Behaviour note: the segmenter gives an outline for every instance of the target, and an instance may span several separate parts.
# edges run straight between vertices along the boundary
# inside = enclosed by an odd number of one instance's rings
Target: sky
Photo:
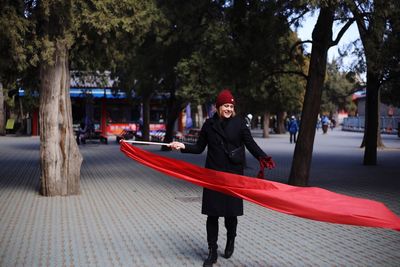
[[[328,61],[331,62],[335,58],[339,58],[338,48],[344,49],[347,45],[356,40],[359,39],[359,35],[356,23],[353,23],[343,36],[340,41],[338,45],[331,47],[328,51]],[[318,11],[312,16],[308,16],[302,24],[302,27],[299,27],[297,30],[298,35],[301,40],[311,40],[311,37],[314,26],[315,26],[318,15]],[[348,70],[350,66],[354,59],[353,57],[348,56],[343,59],[343,65],[342,70]],[[333,32],[334,40],[337,34],[343,25],[339,26],[334,26]],[[306,44],[306,51],[311,53],[311,44]]]

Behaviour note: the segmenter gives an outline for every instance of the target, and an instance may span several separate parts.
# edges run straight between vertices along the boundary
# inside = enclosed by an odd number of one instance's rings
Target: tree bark
[[[265,112],[263,116],[263,138],[269,138],[270,121],[270,112]]]
[[[173,141],[174,131],[175,122],[179,116],[180,113],[183,109],[185,105],[182,101],[177,100],[174,94],[171,94],[171,98],[170,98],[167,117],[166,126],[166,132],[164,140],[164,142],[169,142]],[[162,146],[160,150],[167,151],[171,150],[170,148],[166,146]]]
[[[141,131],[142,133],[142,139],[146,141],[149,141],[150,139],[150,104],[152,96],[152,94],[144,94],[143,97],[143,104],[142,102],[143,108],[143,123]]]
[[[5,135],[5,118],[4,101],[4,97],[3,86],[1,82],[0,83],[0,135]]]
[[[379,115],[380,117],[380,111],[379,113],[380,107],[380,102],[381,104],[380,98],[380,94],[378,91],[378,103],[377,112],[378,112],[376,116],[378,116],[377,121],[378,119],[378,125],[376,130],[377,134],[377,138],[376,143],[377,148],[384,148],[385,146],[382,140],[380,129],[381,129],[381,125]],[[369,128],[368,127],[368,118],[369,112],[372,112],[372,110],[367,108],[367,102],[369,102],[370,101],[366,101],[365,112],[364,131],[362,142],[360,146],[360,148],[365,148],[366,144],[366,138],[371,138],[371,137],[368,130],[368,135],[366,129],[371,129]],[[364,160],[365,162],[366,155],[365,150],[364,153]],[[375,164],[365,164],[364,162],[364,165],[377,165]],[[368,153],[372,153],[369,149],[374,149],[370,148],[366,150],[369,150]],[[369,141],[368,144],[371,144],[372,140]],[[377,160],[377,154],[376,156],[376,162]]]
[[[69,87],[70,89],[70,80],[68,62],[68,52],[65,45],[58,43],[55,51],[53,64],[41,64],[40,71],[41,85],[39,114],[40,134],[41,186],[41,194],[45,196],[60,196],[75,195],[80,193],[80,173],[82,158],[74,136],[72,124],[72,114]]]
[[[379,80],[374,73],[367,71],[367,78],[366,103],[366,107],[370,107],[366,111],[366,120],[368,117],[368,123],[365,124],[364,137],[364,143],[365,147],[363,163],[365,165],[376,165],[377,161],[377,145],[379,125]]]
[[[201,127],[204,121],[203,110],[202,105],[197,105],[197,112],[198,116],[196,120],[196,126],[194,127],[198,128],[202,128]]]
[[[384,16],[381,14],[385,14],[387,7],[387,1],[379,0],[374,2],[374,10],[370,13],[358,8],[355,2],[349,2],[350,9],[355,17],[361,39],[364,49],[365,58],[367,69],[367,77],[366,100],[365,110],[366,114],[365,121],[365,126],[363,144],[365,147],[363,163],[365,165],[377,165],[377,149],[378,145],[383,145],[380,137],[379,116],[379,100],[380,78],[382,75],[383,67],[381,63],[384,56],[385,37],[385,33],[387,25]],[[368,15],[368,19],[364,18]]]
[[[17,128],[17,133],[18,135],[22,135],[25,134],[25,124],[26,120],[24,118],[24,113],[22,101],[21,97],[18,96],[19,112],[19,118],[20,126],[18,130]]]
[[[377,147],[380,148],[384,148],[385,146],[381,137],[381,125],[380,114],[381,100],[380,91],[378,87],[378,102],[377,113],[378,119],[377,136]]]
[[[282,134],[286,132],[285,121],[285,117],[286,119],[287,115],[285,111],[279,111],[277,114],[277,132],[278,134]]]
[[[321,102],[322,88],[325,78],[327,58],[327,52],[332,42],[332,30],[335,8],[331,6],[321,8],[318,19],[312,34],[313,42],[309,70],[309,75],[306,87],[306,91],[302,113],[299,134],[296,144],[289,179],[289,184],[300,186],[307,186],[308,184],[311,163],[315,136],[315,130]]]

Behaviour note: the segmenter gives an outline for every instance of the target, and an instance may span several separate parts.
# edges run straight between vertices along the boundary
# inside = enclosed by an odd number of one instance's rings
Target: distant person
[[[80,143],[84,144],[86,143],[87,129],[86,124],[83,122],[81,122],[77,133],[77,138],[76,138],[78,146],[79,145],[82,144]]]
[[[336,126],[336,121],[333,117],[330,121],[330,127],[332,131]]]
[[[272,116],[272,118],[270,120],[270,125],[273,127],[271,127],[274,133],[278,133],[278,128],[276,116]]]
[[[160,114],[159,119],[159,123],[164,123],[164,119],[162,114]]]
[[[327,116],[323,116],[323,119],[322,117],[321,121],[322,126],[323,134],[326,134],[328,130],[330,122],[330,121]]]
[[[298,128],[299,128],[298,123],[294,115],[290,119],[288,126],[288,130],[290,134],[290,143],[294,142],[295,144],[297,140],[297,136]]]
[[[206,120],[200,132],[198,140],[195,144],[185,144],[178,142],[173,142],[169,144],[173,149],[177,149],[184,153],[188,153],[201,154],[208,146],[205,167],[214,170],[243,175],[244,171],[245,146],[255,158],[260,161],[261,165],[270,169],[276,167],[271,157],[267,156],[255,142],[247,125],[245,119],[239,116],[235,116],[235,101],[230,91],[226,89],[221,91],[216,100],[216,105],[217,111],[212,118]],[[217,248],[218,233],[219,225],[218,221],[219,217],[224,217],[224,221],[227,232],[227,241],[224,253],[224,258],[230,258],[234,251],[234,247],[238,221],[237,216],[243,215],[243,199],[221,193],[204,187],[202,201],[202,214],[207,215],[206,228],[209,254],[203,265],[204,267],[211,266],[216,262],[218,257]]]
[[[318,116],[316,127],[316,130],[319,131],[319,129],[323,126],[321,124],[321,120]]]
[[[252,127],[252,123],[251,125],[253,116],[252,114],[247,114],[246,119],[245,117],[246,121],[246,124],[249,129],[253,128]]]

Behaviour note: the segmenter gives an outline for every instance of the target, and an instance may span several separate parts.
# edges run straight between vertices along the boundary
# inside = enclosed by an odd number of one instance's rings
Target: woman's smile
[[[221,115],[225,118],[230,118],[232,116],[234,109],[234,105],[232,104],[223,104],[221,107]]]

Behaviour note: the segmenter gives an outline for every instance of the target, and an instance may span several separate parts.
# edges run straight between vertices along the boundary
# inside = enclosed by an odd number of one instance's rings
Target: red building
[[[70,91],[72,107],[72,113],[74,128],[77,129],[82,122],[86,124],[89,123],[93,125],[95,131],[101,133],[106,136],[118,135],[123,129],[130,129],[134,131],[139,131],[142,122],[140,98],[134,97],[129,101],[124,92],[114,92],[108,88],[78,88],[72,87]],[[166,117],[166,107],[165,103],[168,98],[168,94],[156,94],[152,99],[150,107],[150,131],[165,130],[164,118]],[[39,127],[38,112],[37,110],[32,113],[32,135],[39,135]]]
[[[96,131],[100,131],[106,136],[119,134],[124,129],[130,129],[134,131],[138,131],[142,122],[140,98],[134,96],[129,100],[124,92],[114,92],[110,89],[94,88],[70,88],[74,126],[78,127],[81,122],[85,123],[89,122],[93,124]],[[168,94],[156,94],[152,99],[150,107],[150,131],[165,129],[164,119],[166,114],[166,107],[165,102],[168,97]]]

